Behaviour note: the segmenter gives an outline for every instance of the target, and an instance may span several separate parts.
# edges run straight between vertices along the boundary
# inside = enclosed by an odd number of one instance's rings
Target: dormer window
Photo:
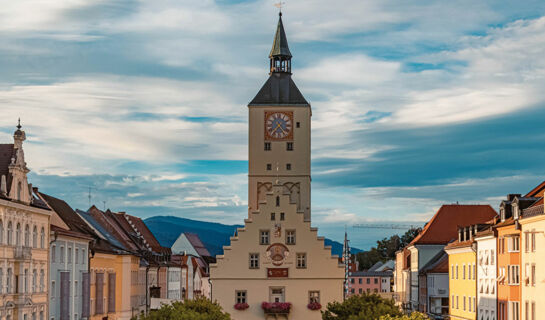
[[[500,217],[502,222],[506,221],[505,220],[505,208],[503,207],[501,208],[500,209]]]
[[[519,208],[517,203],[513,203],[512,205],[513,217],[514,220],[518,220],[519,218],[519,212],[520,214]]]

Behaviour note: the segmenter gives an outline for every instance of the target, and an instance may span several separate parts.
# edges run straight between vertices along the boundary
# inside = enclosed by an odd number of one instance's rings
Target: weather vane
[[[275,7],[279,8],[280,13],[282,12],[282,8],[283,8],[285,4],[286,3],[281,1],[279,2],[274,4]]]

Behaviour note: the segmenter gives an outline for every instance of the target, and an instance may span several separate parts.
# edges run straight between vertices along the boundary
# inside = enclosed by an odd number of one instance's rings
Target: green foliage
[[[410,315],[394,316],[388,315],[380,317],[380,320],[430,320],[430,318],[426,315],[422,313],[416,312],[414,312]]]
[[[175,302],[171,305],[164,305],[158,310],[152,311],[146,316],[139,317],[139,320],[230,320],[231,318],[229,314],[224,312],[221,307],[217,302],[212,302],[205,298],[199,298],[195,300],[187,300],[184,302]]]
[[[336,302],[328,303],[326,310],[322,314],[322,320],[379,320],[383,316],[401,316],[401,312],[391,299],[385,299],[376,294],[364,294],[362,295],[354,295],[350,297],[343,302]]]
[[[364,251],[356,254],[356,258],[358,261],[360,270],[364,270],[368,269],[376,263],[380,261],[384,262],[388,260],[395,259],[395,252],[408,245],[420,232],[422,228],[411,228],[406,233],[401,236],[396,235],[377,241],[377,246],[372,248],[368,251]]]

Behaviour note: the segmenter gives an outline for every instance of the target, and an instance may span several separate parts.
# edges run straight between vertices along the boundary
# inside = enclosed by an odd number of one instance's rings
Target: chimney
[[[512,201],[516,198],[514,197],[521,197],[521,194],[508,194],[507,199],[508,201]]]

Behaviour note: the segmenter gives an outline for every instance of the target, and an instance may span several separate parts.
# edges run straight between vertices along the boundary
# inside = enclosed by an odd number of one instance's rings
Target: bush
[[[380,317],[380,320],[429,320],[430,318],[426,315],[422,313],[416,312],[414,312],[410,314],[412,315],[395,316],[391,316],[389,315]]]
[[[322,320],[377,320],[381,319],[381,316],[392,316],[396,317],[402,315],[399,309],[391,299],[385,299],[376,294],[365,294],[361,295],[354,295],[350,297],[343,302],[336,302],[328,303],[326,310],[322,312]]]
[[[224,312],[221,307],[217,302],[213,302],[205,298],[199,298],[194,300],[187,300],[183,302],[175,302],[170,305],[164,305],[158,310],[151,311],[147,316],[140,317],[139,320],[232,320],[229,314]]]

